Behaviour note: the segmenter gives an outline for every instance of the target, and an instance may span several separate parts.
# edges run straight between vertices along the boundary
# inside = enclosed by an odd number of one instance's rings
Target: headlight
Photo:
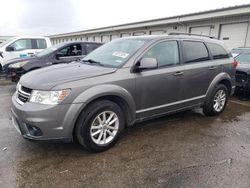
[[[34,90],[32,91],[31,96],[29,101],[32,102],[36,103],[45,104],[53,105],[58,104],[64,101],[65,98],[69,95],[71,90],[69,89],[63,89],[65,90],[55,91],[42,91]]]
[[[9,65],[10,68],[18,68],[22,67],[30,61],[22,61],[24,62],[20,62]]]

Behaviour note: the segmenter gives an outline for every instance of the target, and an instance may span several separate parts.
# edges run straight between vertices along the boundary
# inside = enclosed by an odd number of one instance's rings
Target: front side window
[[[134,54],[149,40],[145,39],[118,39],[103,45],[92,52],[85,57],[84,56],[83,62],[88,60],[92,60],[99,63],[104,66],[111,67],[118,67],[122,65]]]
[[[10,45],[9,46],[14,48],[14,51],[19,51],[28,49],[32,49],[32,39],[20,39],[16,41]]]
[[[60,50],[59,51],[60,55],[61,53],[63,57],[74,56],[78,56],[82,55],[82,48],[80,44],[73,44],[75,45],[71,45],[64,48]]]
[[[158,63],[158,67],[162,67],[167,66],[179,64],[179,54],[177,41],[165,41],[167,42],[162,42],[157,44],[154,46],[148,51],[146,53],[143,57],[144,58],[152,58],[156,59]]]
[[[213,57],[213,59],[217,59],[228,58],[229,56],[229,55],[225,49],[221,46],[217,44],[211,43],[207,43],[208,46],[211,52],[211,54]]]
[[[185,63],[188,63],[197,62],[209,60],[209,56],[208,51],[206,47],[203,42],[193,41],[182,41],[183,49],[185,57]]]

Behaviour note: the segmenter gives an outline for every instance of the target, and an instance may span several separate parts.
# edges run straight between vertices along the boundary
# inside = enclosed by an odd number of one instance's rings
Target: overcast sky
[[[133,22],[159,18],[179,15],[226,7],[245,4],[250,4],[250,0],[209,0],[205,1],[199,0],[178,0],[168,1],[164,0],[142,1],[136,0],[88,0],[0,0],[0,35],[48,35],[69,32],[108,26]]]

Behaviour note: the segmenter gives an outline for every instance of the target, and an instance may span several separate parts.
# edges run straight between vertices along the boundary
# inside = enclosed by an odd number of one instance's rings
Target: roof
[[[219,44],[223,43],[219,40],[215,38],[211,38],[210,36],[198,35],[188,34],[178,33],[174,33],[170,35],[164,34],[166,35],[147,35],[135,36],[131,36],[122,38],[114,39],[117,40],[122,40],[133,39],[150,40],[167,39],[174,39],[179,40],[177,39],[188,40],[197,40],[206,42],[221,43]]]
[[[250,4],[243,4],[245,5],[234,6],[223,8],[205,11],[181,15],[162,18],[158,19],[146,20],[147,21],[136,22],[118,25],[105,27],[74,32],[66,33],[55,35],[50,35],[49,37],[53,38],[69,36],[76,35],[92,34],[93,33],[103,32],[118,31],[124,29],[138,28],[142,27],[155,26],[165,24],[169,24],[182,23],[190,21],[199,20],[204,20],[214,18],[218,18],[227,16],[231,16],[244,15],[250,14]]]

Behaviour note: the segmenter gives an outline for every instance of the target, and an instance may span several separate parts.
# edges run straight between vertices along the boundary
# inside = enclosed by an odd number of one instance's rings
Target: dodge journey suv
[[[217,115],[223,112],[229,96],[235,91],[235,69],[237,65],[230,53],[221,42],[213,38],[183,35],[176,35],[132,37],[114,40],[100,47],[79,61],[68,64],[59,64],[33,71],[22,76],[17,86],[17,90],[12,98],[12,121],[17,130],[26,138],[34,140],[43,140],[58,139],[75,140],[88,150],[98,152],[106,150],[115,144],[125,127],[130,126],[138,122],[172,113],[197,107],[203,107],[204,114],[211,116]]]

